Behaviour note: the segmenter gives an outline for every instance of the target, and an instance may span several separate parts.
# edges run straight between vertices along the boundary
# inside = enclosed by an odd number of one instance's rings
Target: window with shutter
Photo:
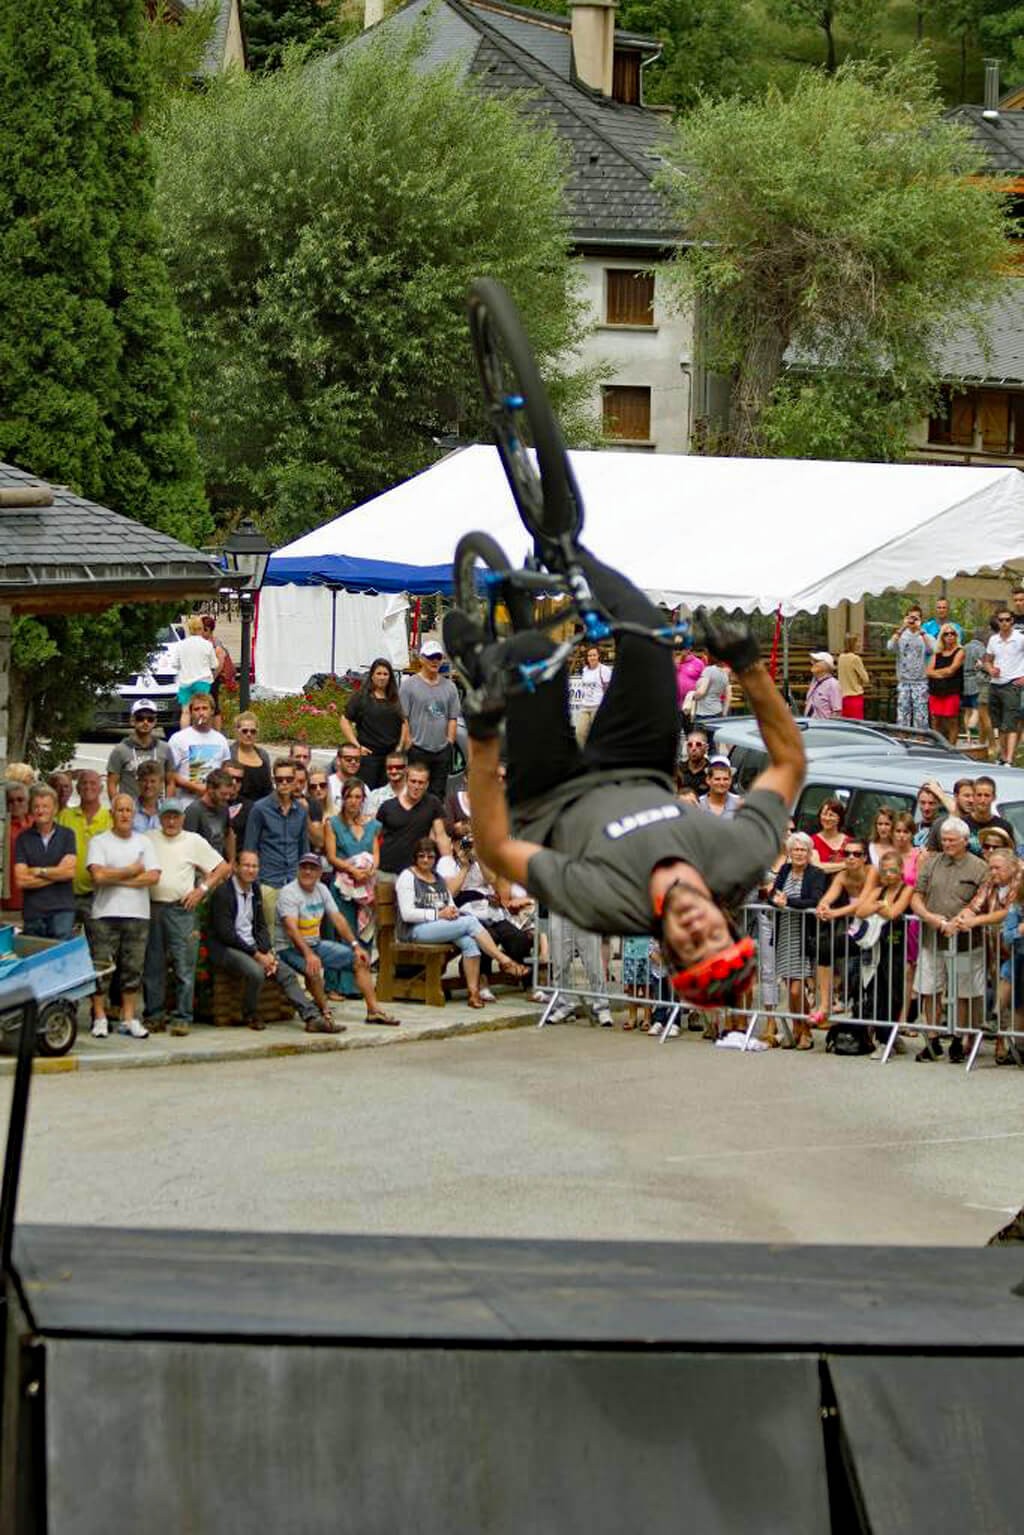
[[[603,433],[606,438],[630,441],[651,441],[651,389],[645,386],[608,385],[603,388]]]
[[[613,72],[612,95],[614,100],[627,104],[639,105],[641,98],[640,81],[641,81],[639,53],[615,50],[613,58]]]
[[[654,273],[624,269],[606,269],[606,323],[653,327],[654,319]]]

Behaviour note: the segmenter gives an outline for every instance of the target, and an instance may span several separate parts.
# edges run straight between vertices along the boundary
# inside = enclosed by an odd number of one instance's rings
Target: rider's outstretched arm
[[[793,716],[763,663],[759,661],[738,673],[738,679],[759,725],[769,759],[769,765],[750,786],[754,789],[768,789],[778,793],[787,805],[792,805],[804,781],[806,766],[803,738]]]
[[[802,736],[788,707],[760,658],[756,641],[746,622],[714,617],[701,607],[696,616],[711,654],[732,666],[759,725],[769,759],[769,766],[752,784],[752,789],[766,789],[779,794],[787,806],[792,805],[804,781],[806,762]]]
[[[533,855],[541,850],[540,844],[513,838],[511,832],[505,788],[499,773],[500,751],[498,738],[475,739],[471,736],[468,743],[469,753],[468,787],[475,848],[477,858],[496,873],[522,885],[526,885],[528,864]]]

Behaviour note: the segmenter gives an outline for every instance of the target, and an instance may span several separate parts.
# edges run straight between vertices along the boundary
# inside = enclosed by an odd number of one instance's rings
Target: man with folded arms
[[[23,895],[23,930],[25,935],[53,939],[66,939],[72,936],[75,919],[75,902],[73,883],[77,865],[77,850],[73,833],[68,828],[56,825],[57,799],[56,792],[47,785],[35,784],[29,792],[28,805],[31,824],[19,832],[14,844],[14,877]]]
[[[117,793],[111,806],[112,828],[91,839],[87,854],[87,865],[95,887],[91,917],[90,936],[94,961],[100,977],[101,1010],[93,1016],[92,1036],[103,1039],[110,1033],[107,1015],[113,973],[119,973],[121,992],[121,1033],[144,1040],[149,1032],[136,1015],[150,926],[150,892],[162,876],[156,854],[147,836],[134,830],[135,803],[130,793]]]
[[[168,959],[173,967],[177,989],[177,1005],[168,1030],[174,1036],[188,1035],[192,1018],[198,939],[196,909],[205,896],[230,876],[231,868],[200,834],[184,830],[185,803],[175,798],[166,798],[160,802],[160,830],[145,834],[153,847],[162,874],[151,895],[151,921],[144,972],[145,1006],[151,1032],[163,1031]]]

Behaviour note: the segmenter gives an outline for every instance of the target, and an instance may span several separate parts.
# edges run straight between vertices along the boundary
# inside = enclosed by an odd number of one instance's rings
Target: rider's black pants
[[[512,697],[507,706],[508,796],[512,805],[531,800],[570,778],[599,769],[648,768],[672,776],[675,768],[678,738],[675,674],[671,647],[640,636],[618,636],[612,678],[582,749],[570,722],[567,667],[534,691]],[[660,629],[665,616],[626,578],[581,550],[580,563],[597,598],[614,619]],[[510,641],[507,654],[510,660],[527,661],[547,657],[556,647],[551,638],[536,631],[524,631]]]

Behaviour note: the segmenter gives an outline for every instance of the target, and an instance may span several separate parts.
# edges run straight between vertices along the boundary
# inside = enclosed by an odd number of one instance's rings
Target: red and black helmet
[[[753,937],[746,935],[697,963],[673,974],[671,978],[672,987],[681,996],[696,1006],[726,1006],[739,996],[753,978],[756,970],[757,947]]]

